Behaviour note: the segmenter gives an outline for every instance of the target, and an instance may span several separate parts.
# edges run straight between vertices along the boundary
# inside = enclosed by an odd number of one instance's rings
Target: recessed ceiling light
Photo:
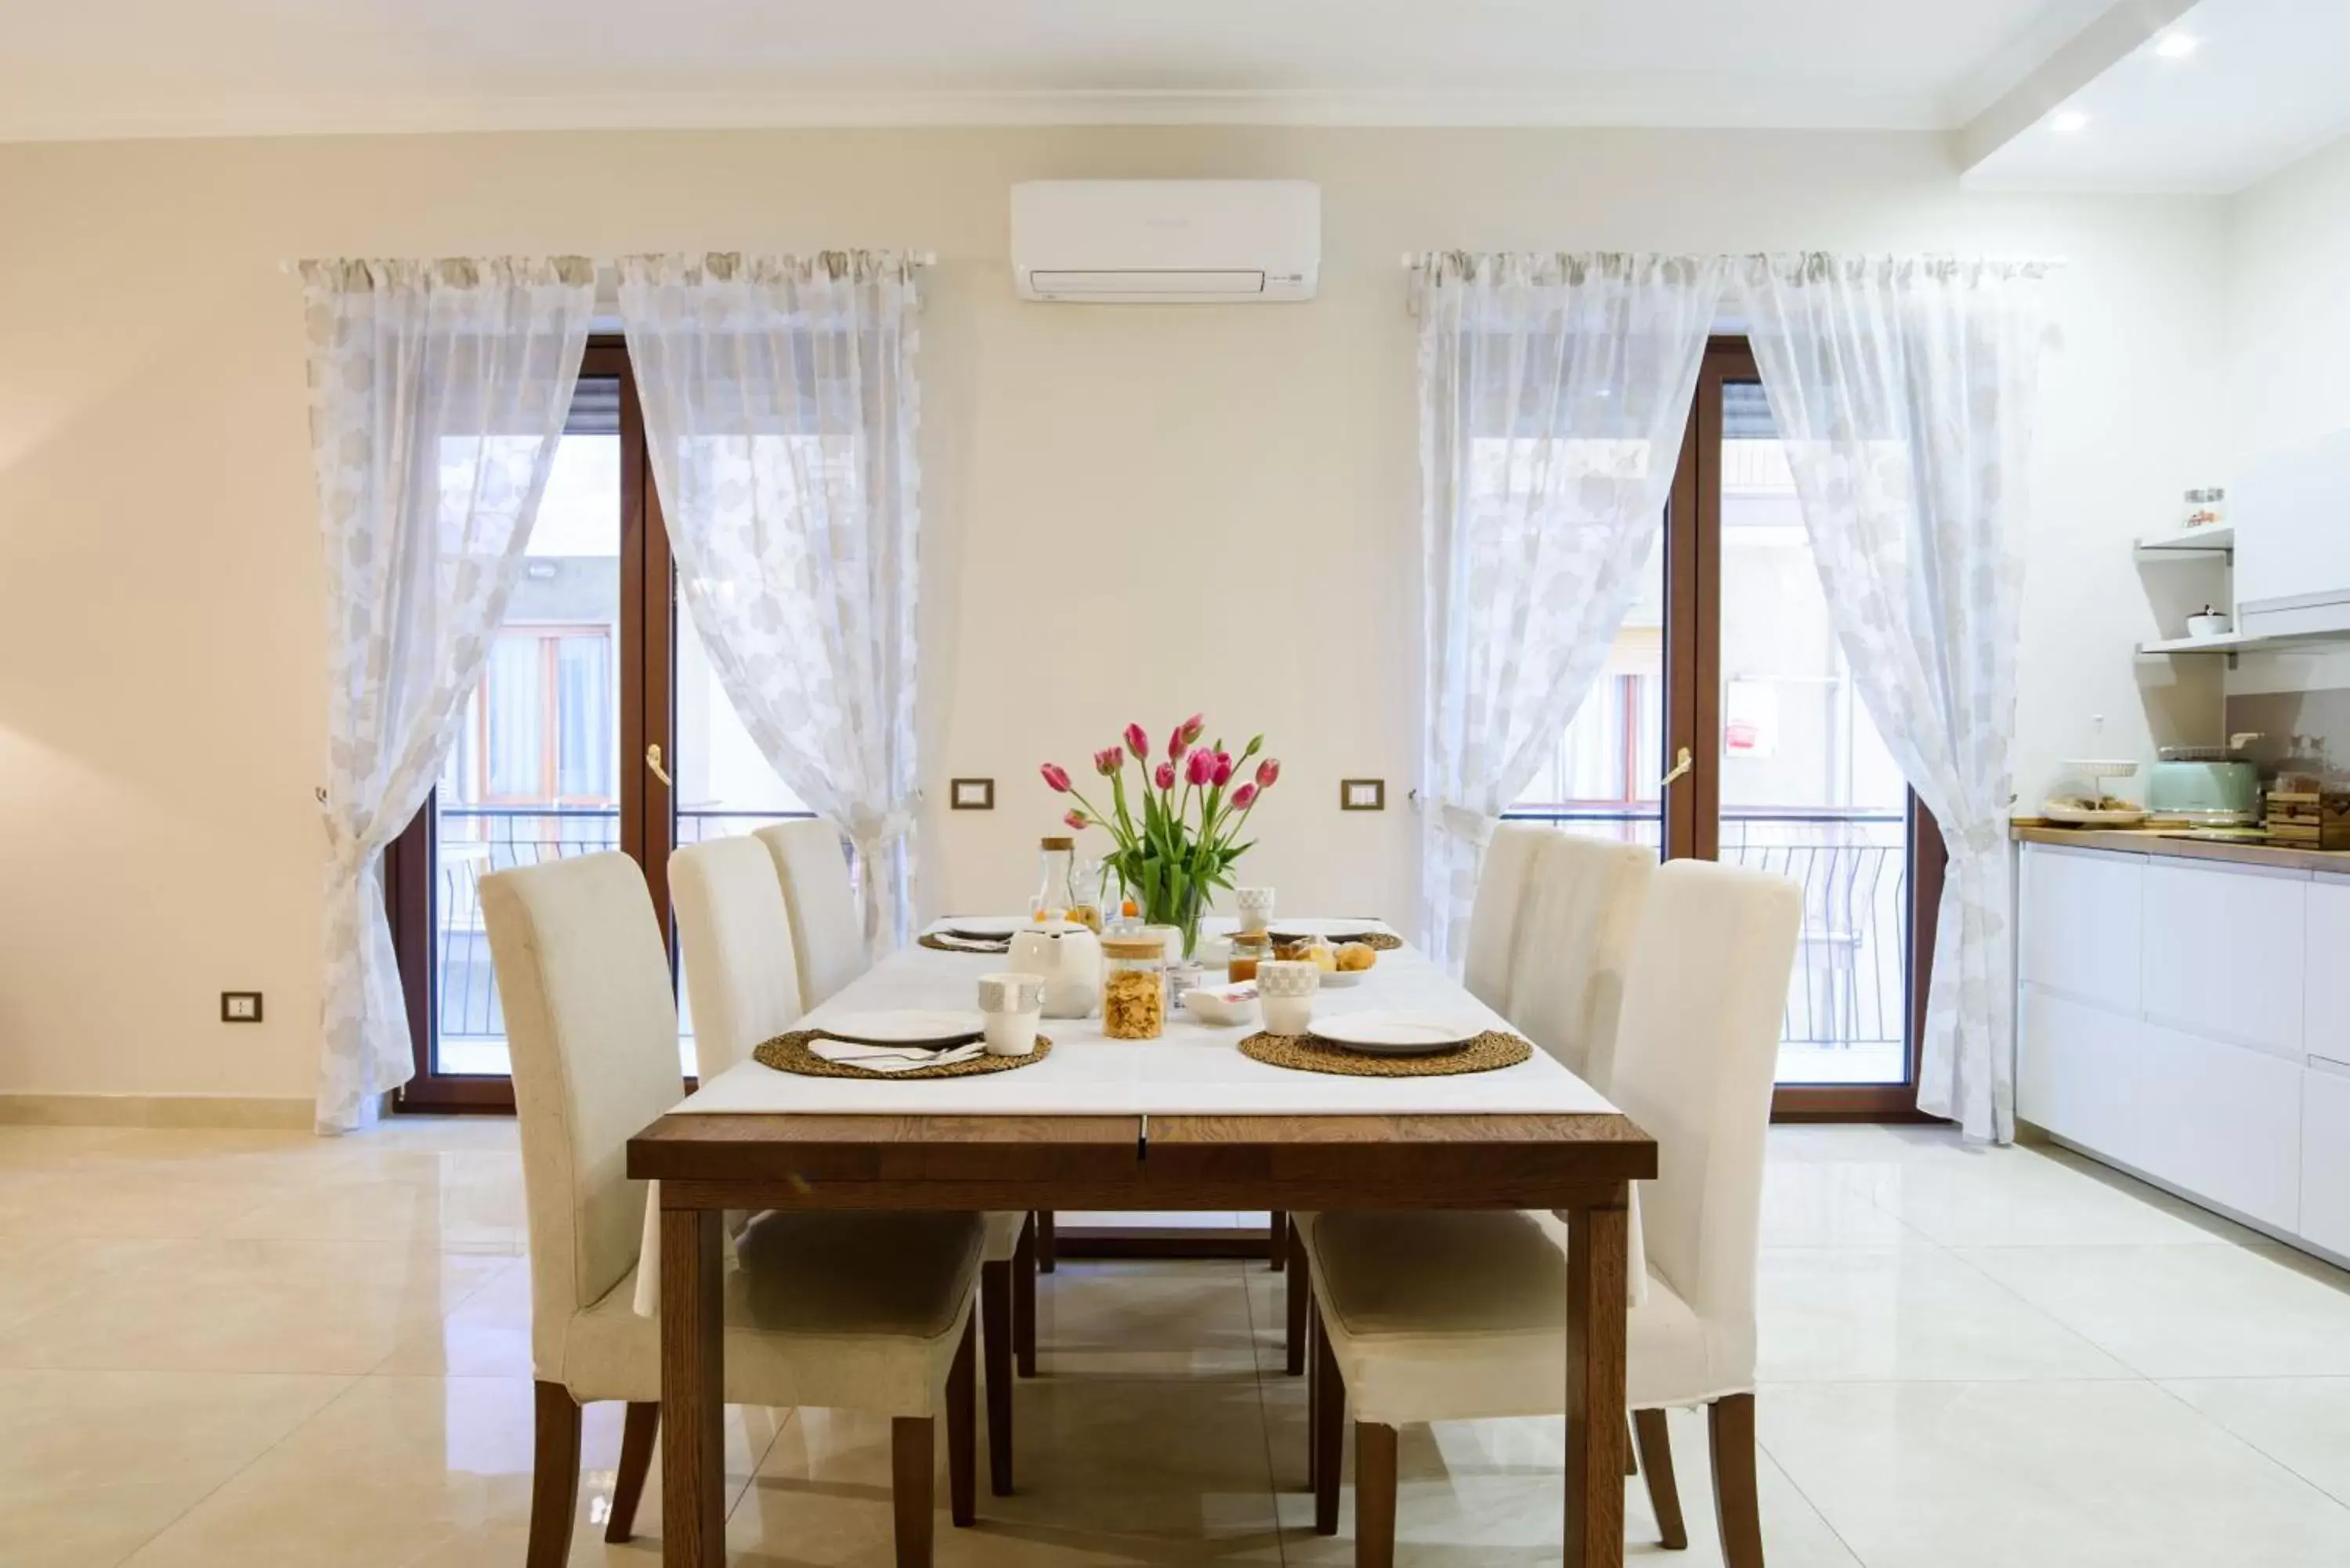
[[[2055,113],[2051,121],[2052,130],[2061,134],[2074,134],[2085,129],[2088,122],[2088,115],[2079,110],[2068,109]]]
[[[2193,54],[2199,46],[2199,39],[2187,34],[2175,32],[2164,36],[2158,43],[2156,52],[2160,57],[2168,59],[2182,59]]]

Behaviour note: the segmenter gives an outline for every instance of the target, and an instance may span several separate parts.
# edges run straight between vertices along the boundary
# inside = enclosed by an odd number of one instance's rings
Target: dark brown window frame
[[[592,337],[583,358],[580,378],[619,381],[621,453],[619,659],[619,847],[643,867],[665,942],[671,938],[666,852],[671,834],[670,793],[643,763],[649,742],[671,735],[674,705],[673,566],[648,461],[641,410],[624,341],[614,336]],[[385,892],[413,1044],[416,1075],[394,1096],[394,1109],[404,1112],[511,1112],[515,1105],[510,1078],[442,1074],[436,1071],[434,915],[438,882],[435,799],[430,795],[412,823],[386,851]]]

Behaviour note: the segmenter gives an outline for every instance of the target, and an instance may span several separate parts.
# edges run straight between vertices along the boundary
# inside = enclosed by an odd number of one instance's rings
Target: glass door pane
[[[1778,1081],[1789,1085],[1898,1085],[1908,1080],[1909,841],[1907,784],[1859,699],[1829,616],[1796,493],[1768,402],[1757,381],[1723,381],[1720,450],[1719,858],[1790,877],[1804,890],[1804,921],[1796,971],[1784,1012]]]
[[[672,840],[679,846],[750,832],[775,822],[813,815],[773,770],[727,695],[684,603],[674,605],[675,664],[673,788],[668,793],[673,808]],[[694,1040],[682,952],[679,956],[679,995],[684,1065],[689,1076],[695,1073]]]
[[[433,1076],[504,1077],[511,1071],[503,1016],[481,916],[477,883],[488,871],[619,847],[619,668],[621,608],[622,464],[618,379],[582,377],[528,545],[525,565],[434,796],[435,867],[432,890]]]
[[[1638,596],[1616,637],[1606,666],[1551,755],[1507,814],[1513,818],[1550,822],[1572,831],[1661,848],[1665,844],[1661,778],[1664,774],[1666,705],[1666,556],[1669,527],[1659,527],[1643,569]]]

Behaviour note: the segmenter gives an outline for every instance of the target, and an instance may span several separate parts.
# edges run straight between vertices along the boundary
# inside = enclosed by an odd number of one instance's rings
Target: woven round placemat
[[[1346,1075],[1395,1077],[1461,1075],[1497,1070],[1520,1064],[1532,1057],[1534,1047],[1526,1040],[1503,1032],[1487,1031],[1461,1046],[1423,1055],[1399,1056],[1375,1055],[1353,1051],[1312,1036],[1279,1035],[1260,1032],[1241,1040],[1239,1049],[1253,1059],[1283,1068]]]
[[[1010,943],[1008,938],[1001,947],[989,948],[968,942],[950,942],[942,940],[939,933],[924,932],[918,938],[920,945],[935,950],[973,956],[1008,955]]]
[[[1397,950],[1404,945],[1402,939],[1390,933],[1375,931],[1332,934],[1293,932],[1275,930],[1271,933],[1271,940],[1277,944],[1285,944],[1314,940],[1316,935],[1336,946],[1343,941],[1358,941],[1373,950],[1381,951]]]
[[[920,1067],[892,1073],[879,1073],[847,1064],[831,1062],[811,1052],[807,1043],[825,1036],[815,1031],[795,1031],[775,1037],[754,1048],[754,1059],[773,1070],[809,1076],[868,1079],[922,1079],[983,1075],[1021,1068],[1044,1060],[1050,1053],[1053,1042],[1040,1033],[1032,1054],[1017,1056],[986,1054],[948,1064]]]

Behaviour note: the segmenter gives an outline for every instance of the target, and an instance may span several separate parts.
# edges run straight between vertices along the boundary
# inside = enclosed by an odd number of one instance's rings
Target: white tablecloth
[[[954,1079],[835,1079],[785,1074],[746,1061],[706,1084],[675,1109],[685,1114],[738,1113],[1094,1115],[1588,1114],[1616,1109],[1602,1095],[1538,1049],[1526,1063],[1489,1073],[1386,1079],[1307,1073],[1272,1066],[1242,1055],[1236,1043],[1260,1026],[1209,1028],[1180,1010],[1170,1012],[1163,1038],[1150,1042],[1110,1041],[1102,1034],[1098,1019],[1046,1019],[1042,1030],[1055,1044],[1045,1061],[1014,1071]],[[945,951],[910,944],[807,1014],[803,1026],[816,1028],[847,1012],[891,1008],[972,1009],[978,976],[1003,969],[1004,957]],[[1360,982],[1316,995],[1317,1016],[1380,1009],[1437,1013],[1481,1028],[1508,1029],[1508,1023],[1409,945],[1383,952]],[[658,1308],[658,1192],[650,1197],[637,1293],[638,1310],[650,1315]],[[1329,929],[1363,930],[1364,921],[1323,921]],[[1277,929],[1312,929],[1317,921],[1275,921]]]

